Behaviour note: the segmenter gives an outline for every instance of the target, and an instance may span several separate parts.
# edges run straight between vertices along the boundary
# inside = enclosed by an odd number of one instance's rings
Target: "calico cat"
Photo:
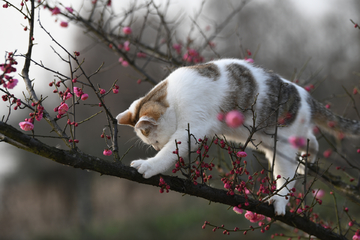
[[[273,172],[274,176],[281,176],[276,183],[279,190],[297,171],[303,174],[304,168],[299,167],[297,156],[298,152],[306,153],[306,147],[294,148],[288,141],[289,137],[296,136],[309,140],[309,155],[308,162],[314,162],[318,149],[318,143],[312,131],[315,125],[333,134],[356,135],[360,134],[360,123],[337,116],[312,98],[305,89],[271,72],[243,60],[233,59],[223,59],[197,65],[179,68],[173,72],[164,80],[159,83],[145,96],[133,102],[127,110],[119,114],[116,118],[118,123],[132,126],[142,141],[154,147],[158,152],[155,157],[144,160],[138,160],[132,161],[131,166],[137,169],[146,179],[167,170],[175,164],[177,157],[173,152],[175,148],[175,140],[187,143],[189,134],[186,130],[190,124],[191,133],[196,137],[224,136],[229,140],[237,142],[245,142],[249,135],[248,127],[253,126],[253,117],[251,111],[242,111],[245,118],[243,126],[236,128],[231,128],[217,118],[219,113],[226,113],[234,109],[241,110],[249,109],[257,97],[254,107],[256,115],[256,126],[258,130],[252,137],[256,143],[260,143],[257,148],[265,153],[266,158],[272,163],[274,155],[274,134],[276,125],[282,127],[277,127],[277,140],[274,167]],[[285,214],[287,201],[284,197],[296,182],[292,181],[280,190],[277,195],[272,196],[268,202],[274,204],[275,214],[280,215]],[[185,157],[189,150],[187,144],[182,144],[179,150],[179,155]],[[198,149],[196,143],[191,141],[191,151]]]

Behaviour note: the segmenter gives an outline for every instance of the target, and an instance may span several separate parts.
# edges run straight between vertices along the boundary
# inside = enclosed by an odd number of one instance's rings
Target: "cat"
[[[249,127],[253,126],[253,116],[251,111],[244,111],[252,106],[256,115],[256,126],[259,130],[251,138],[259,144],[255,147],[264,153],[271,166],[274,156],[274,132],[277,124],[277,140],[274,167],[273,172],[274,176],[281,176],[277,181],[277,189],[281,190],[267,201],[273,203],[276,215],[285,215],[287,201],[284,196],[294,187],[295,181],[287,183],[287,179],[293,179],[295,172],[304,173],[304,167],[299,166],[298,153],[305,154],[308,148],[309,155],[307,162],[314,163],[318,149],[318,143],[312,129],[316,126],[333,134],[356,135],[360,134],[360,123],[336,115],[312,98],[305,89],[285,79],[274,73],[246,61],[237,59],[221,59],[206,63],[178,68],[164,80],[160,82],[145,96],[133,102],[127,110],[119,114],[116,118],[119,124],[132,126],[140,139],[145,143],[153,146],[155,150],[159,151],[156,156],[145,160],[136,160],[131,162],[131,166],[137,169],[144,178],[149,178],[165,171],[174,166],[178,156],[172,153],[175,149],[175,141],[187,143],[188,139],[187,129],[189,124],[191,132],[195,137],[211,137],[215,135],[224,136],[229,140],[236,142],[245,142],[249,135]],[[235,109],[243,113],[245,119],[243,125],[237,128],[231,128],[217,118],[219,113],[226,113]],[[288,140],[292,135],[309,140],[309,144],[295,149]],[[188,153],[188,144],[181,144],[178,155],[186,157]],[[191,141],[191,151],[198,149],[195,141]],[[256,144],[248,144],[253,148]],[[286,183],[286,187],[281,188]]]

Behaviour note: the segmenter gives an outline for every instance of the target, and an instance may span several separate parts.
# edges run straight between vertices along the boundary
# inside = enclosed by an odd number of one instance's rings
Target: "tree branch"
[[[243,208],[250,211],[267,216],[291,226],[295,227],[321,239],[325,239],[329,240],[336,239],[346,239],[345,237],[333,232],[329,229],[326,229],[319,224],[314,223],[307,218],[287,211],[284,216],[274,216],[274,206],[251,199],[247,199],[241,195],[236,195],[232,196],[227,194],[227,191],[214,188],[204,184],[195,185],[190,181],[177,177],[162,175],[158,175],[145,180],[135,169],[124,165],[120,162],[111,162],[83,153],[78,150],[63,150],[45,144],[36,139],[29,136],[9,125],[0,121],[0,141],[5,142],[9,144],[52,160],[59,163],[76,168],[91,170],[107,175],[114,176],[149,185],[159,186],[159,177],[161,176],[164,180],[171,188],[171,190],[182,193],[203,198],[213,202],[222,203],[226,205],[235,206],[242,204]],[[248,206],[244,205],[246,201],[250,204]]]

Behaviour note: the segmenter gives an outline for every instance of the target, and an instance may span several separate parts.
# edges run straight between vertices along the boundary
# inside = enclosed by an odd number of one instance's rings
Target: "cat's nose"
[[[160,150],[160,148],[156,146],[152,145],[155,150],[158,151]]]

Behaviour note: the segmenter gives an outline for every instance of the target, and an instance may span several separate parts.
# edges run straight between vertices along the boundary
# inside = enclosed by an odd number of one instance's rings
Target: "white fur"
[[[158,121],[156,133],[146,138],[135,128],[138,135],[143,141],[154,146],[157,150],[161,149],[155,156],[146,160],[137,160],[132,162],[131,166],[136,168],[146,179],[165,171],[174,166],[178,156],[172,153],[175,149],[175,140],[182,142],[179,149],[180,156],[188,156],[188,135],[186,130],[189,123],[191,133],[198,138],[215,136],[213,134],[225,135],[227,139],[237,142],[244,142],[250,134],[245,127],[233,129],[227,127],[217,119],[218,110],[229,89],[229,81],[226,66],[233,63],[237,63],[249,69],[257,83],[259,95],[255,107],[255,111],[262,108],[261,103],[269,90],[265,82],[268,78],[267,73],[261,68],[257,68],[243,60],[229,59],[224,59],[211,62],[217,65],[220,72],[219,78],[215,81],[200,75],[196,70],[189,68],[179,68],[168,76],[167,99],[170,106],[165,113]],[[291,135],[301,136],[310,140],[311,148],[316,153],[318,146],[316,139],[312,133],[313,125],[310,114],[310,107],[306,101],[308,93],[302,88],[295,85],[301,97],[301,106],[294,122],[288,127],[278,128],[278,137],[276,158],[273,171],[275,177],[281,175],[277,182],[278,190],[286,183],[286,179],[292,179],[298,166],[296,159],[298,149],[294,149],[287,140]],[[286,195],[296,181],[292,181],[277,194],[268,201],[274,203],[275,213],[279,215],[284,215],[288,200],[278,195]],[[257,143],[262,142],[258,148],[264,152],[271,164],[274,155],[273,151],[274,139],[270,136],[256,133],[253,137]],[[253,118],[246,118],[244,124],[251,127]],[[133,112],[137,101],[130,106],[129,111]],[[193,140],[191,146],[192,150],[198,148]],[[311,154],[312,162],[315,158],[315,154]],[[303,168],[299,168],[298,172],[303,172]],[[291,84],[287,80],[281,79]]]

